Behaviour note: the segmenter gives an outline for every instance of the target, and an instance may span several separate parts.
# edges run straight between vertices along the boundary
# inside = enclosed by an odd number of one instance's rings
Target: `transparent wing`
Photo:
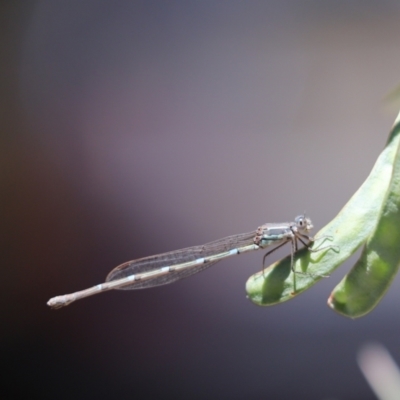
[[[239,234],[220,239],[206,244],[191,247],[126,262],[118,266],[111,271],[106,278],[107,282],[125,278],[129,276],[161,269],[162,267],[171,266],[193,261],[232,250],[238,248],[253,244],[253,240],[255,236],[256,231],[247,233]],[[121,287],[120,290],[127,290],[147,288],[171,283],[177,280],[184,278],[201,271],[221,260],[217,260],[194,265],[180,270],[174,271],[143,281],[133,281],[131,285]]]

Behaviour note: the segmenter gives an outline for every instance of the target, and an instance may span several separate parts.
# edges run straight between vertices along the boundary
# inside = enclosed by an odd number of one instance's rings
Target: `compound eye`
[[[296,228],[302,231],[309,230],[313,227],[309,218],[305,217],[305,215],[304,214],[296,217],[294,221]]]

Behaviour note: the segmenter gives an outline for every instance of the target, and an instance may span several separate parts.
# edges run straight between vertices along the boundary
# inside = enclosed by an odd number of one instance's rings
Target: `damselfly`
[[[299,215],[293,222],[285,223],[267,223],[261,226],[255,231],[231,236],[205,244],[126,262],[113,269],[106,278],[106,282],[78,292],[52,298],[46,303],[53,308],[59,308],[67,305],[79,299],[113,289],[127,290],[148,288],[171,283],[175,281],[189,276],[205,269],[225,258],[255,250],[264,249],[273,245],[277,245],[263,256],[263,269],[266,256],[291,241],[291,266],[294,273],[308,274],[294,271],[294,254],[298,248],[298,240],[311,251],[318,251],[333,247],[329,246],[313,249],[309,248],[315,239],[307,233],[313,228],[311,220],[304,215]]]

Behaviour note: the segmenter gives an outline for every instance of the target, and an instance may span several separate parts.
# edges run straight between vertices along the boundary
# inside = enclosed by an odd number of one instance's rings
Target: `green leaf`
[[[400,261],[400,147],[395,157],[391,181],[383,205],[379,211],[378,222],[372,234],[368,240],[360,258],[350,272],[333,291],[328,301],[330,307],[343,315],[353,318],[360,317],[373,309],[384,295],[399,269]],[[395,129],[399,129],[399,120]]]
[[[290,256],[275,263],[264,271],[255,274],[249,278],[246,284],[246,290],[250,300],[259,305],[271,305],[291,299],[316,283],[324,275],[328,275],[348,258],[368,239],[376,225],[383,205],[392,175],[393,165],[399,144],[400,134],[400,113],[388,139],[387,145],[380,155],[367,179],[334,219],[317,234],[316,238],[323,236],[331,236],[334,241],[321,243],[324,239],[318,240],[314,245],[314,249],[330,244],[338,248],[313,252],[303,249],[295,254],[295,269],[314,276],[307,275],[293,274],[290,267]]]

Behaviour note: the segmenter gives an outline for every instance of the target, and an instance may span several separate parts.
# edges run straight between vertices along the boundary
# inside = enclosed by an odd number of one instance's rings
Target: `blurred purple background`
[[[365,179],[384,145],[397,111],[382,100],[400,81],[400,7],[398,1],[185,1],[153,2],[97,0],[60,2],[48,0],[0,3],[0,97],[2,237],[1,344],[1,398],[95,399],[374,399],[356,365],[356,352],[365,341],[378,340],[400,361],[399,278],[374,313],[353,322],[337,315],[325,305],[330,292],[355,261],[356,256],[327,279],[294,300],[275,307],[259,308],[246,299],[244,286],[248,276],[261,269],[262,252],[226,260],[204,272],[174,284],[149,290],[110,292],[80,301],[56,312],[45,306],[49,298],[101,283],[112,268],[127,260],[204,243],[229,235],[253,230],[262,223],[287,221],[306,210],[318,230],[333,218]],[[288,254],[288,248],[268,260]]]

